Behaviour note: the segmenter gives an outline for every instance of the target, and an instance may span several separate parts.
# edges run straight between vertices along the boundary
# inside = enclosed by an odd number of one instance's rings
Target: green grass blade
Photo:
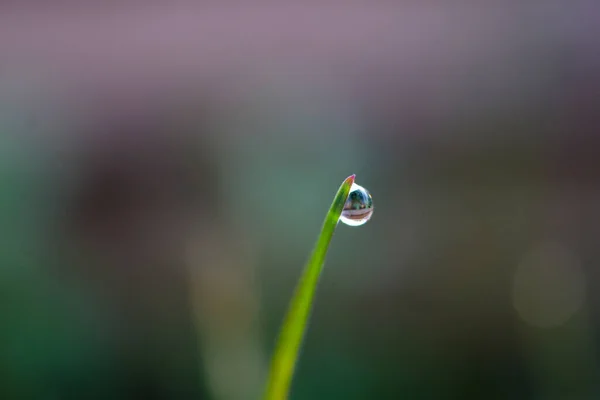
[[[340,187],[326,216],[317,242],[312,254],[305,267],[291,302],[282,326],[280,334],[273,357],[264,400],[283,400],[287,399],[297,359],[309,316],[318,280],[324,264],[329,245],[355,178],[354,174],[345,180]]]

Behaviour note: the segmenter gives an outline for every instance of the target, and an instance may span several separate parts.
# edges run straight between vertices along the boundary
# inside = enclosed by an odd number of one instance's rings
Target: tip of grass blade
[[[352,174],[352,175],[345,179],[344,183],[347,183],[351,185],[354,183],[356,175],[354,174]]]

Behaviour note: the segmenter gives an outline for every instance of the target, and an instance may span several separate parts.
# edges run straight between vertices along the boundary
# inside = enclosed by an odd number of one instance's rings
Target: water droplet
[[[350,226],[359,226],[365,224],[371,217],[373,213],[373,204],[372,197],[368,191],[363,187],[354,183],[353,183],[347,200],[344,206],[340,219],[344,223]]]

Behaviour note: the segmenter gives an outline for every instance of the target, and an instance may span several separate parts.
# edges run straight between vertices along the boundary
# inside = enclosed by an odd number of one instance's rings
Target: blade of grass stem
[[[290,304],[282,326],[271,364],[264,400],[282,400],[287,399],[298,355],[303,339],[319,277],[321,273],[332,237],[356,176],[351,175],[341,185],[324,220],[320,234],[311,256],[306,264]]]

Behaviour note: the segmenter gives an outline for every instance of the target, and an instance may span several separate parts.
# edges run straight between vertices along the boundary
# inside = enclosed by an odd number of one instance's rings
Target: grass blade
[[[283,323],[273,357],[264,400],[283,400],[287,399],[299,351],[306,327],[319,277],[324,264],[329,245],[356,175],[351,175],[342,183],[324,220],[320,235],[311,256],[306,265],[296,289]]]

